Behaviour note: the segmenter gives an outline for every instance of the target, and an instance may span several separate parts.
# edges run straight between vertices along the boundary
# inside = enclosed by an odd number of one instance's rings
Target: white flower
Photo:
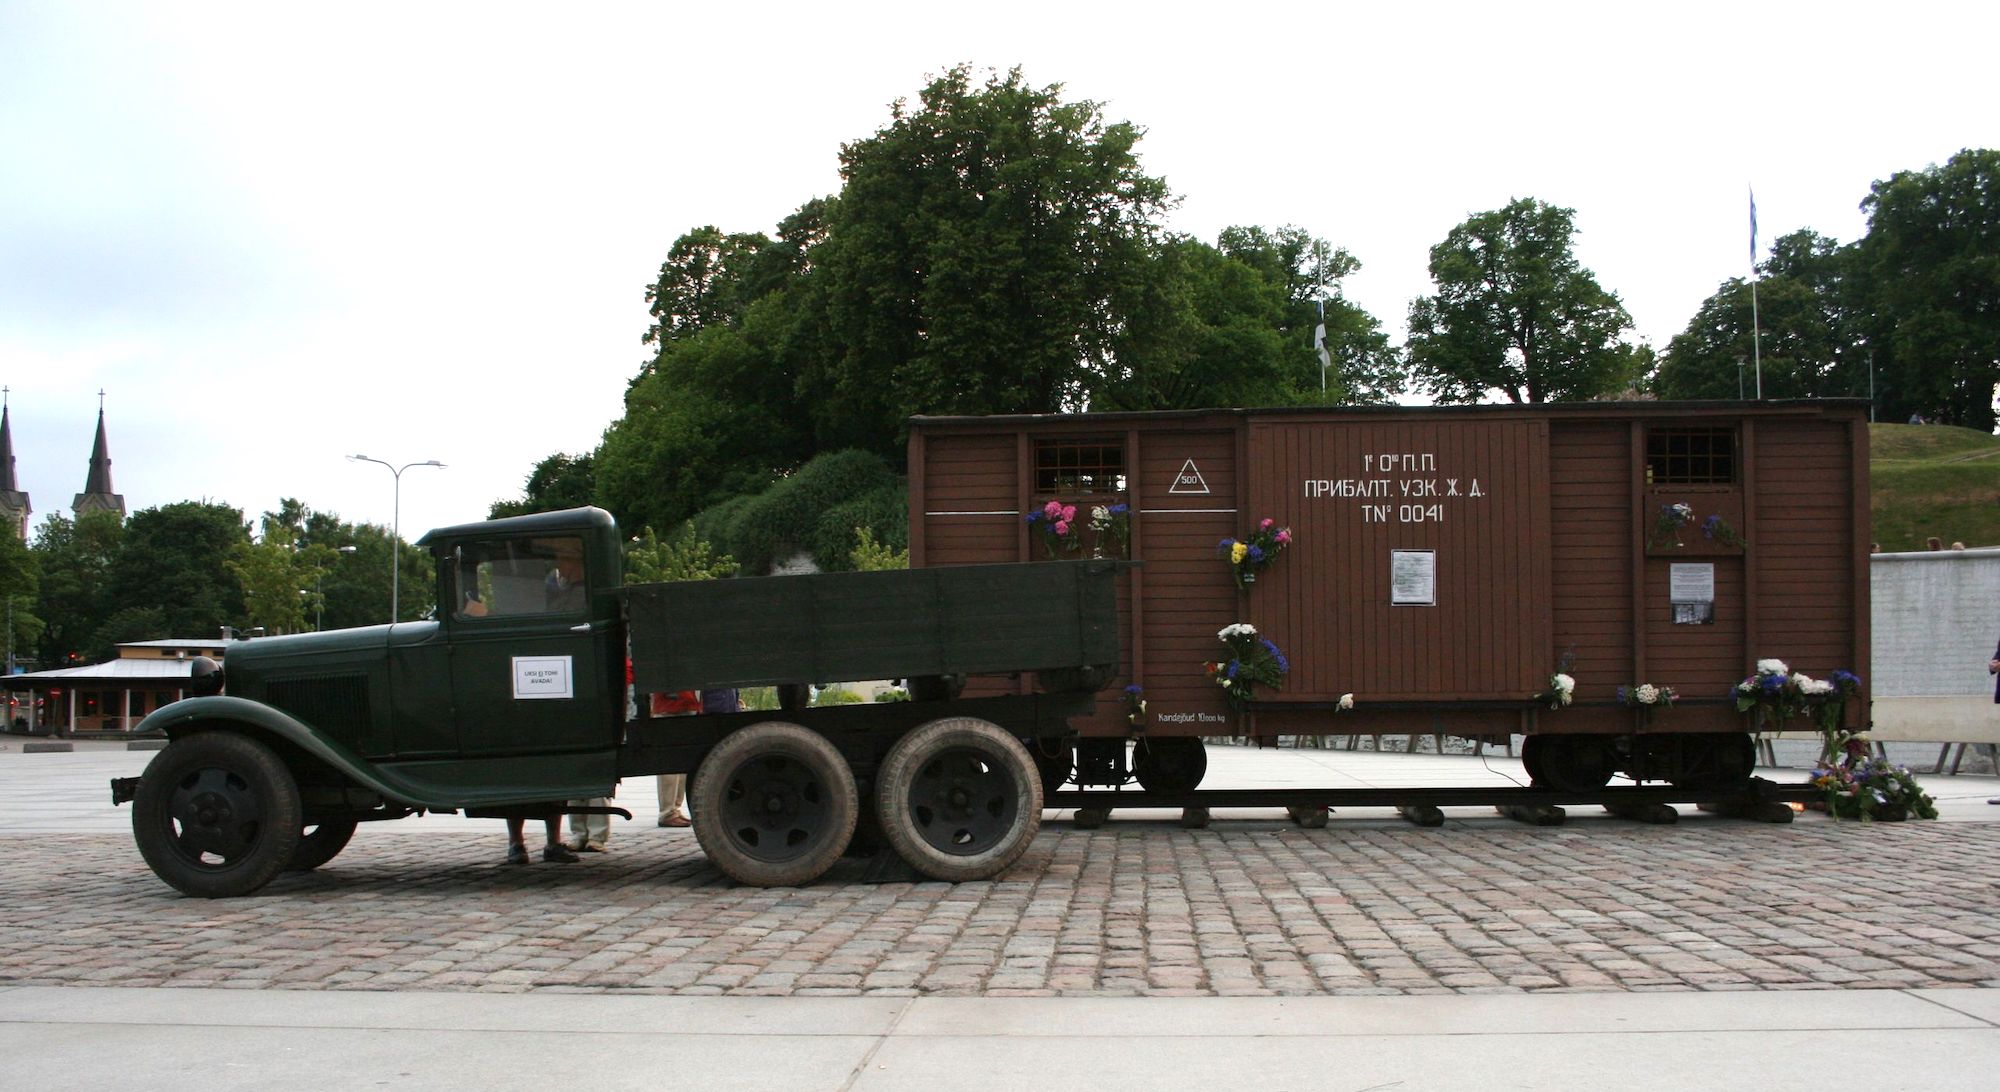
[[[1672,506],[1673,512],[1682,523],[1692,519],[1693,511],[1690,505],[1686,503],[1677,503]]]
[[[1102,531],[1109,528],[1111,521],[1111,517],[1107,507],[1101,506],[1092,506],[1089,526],[1094,530]]]
[[[1563,673],[1557,673],[1551,677],[1551,685],[1559,693],[1566,695],[1573,691],[1575,683],[1572,677]]]
[[[1660,694],[1659,689],[1651,684],[1641,684],[1636,688],[1635,697],[1640,704],[1653,704],[1658,701]]]
[[[1226,642],[1236,637],[1254,637],[1258,632],[1255,627],[1247,623],[1236,623],[1225,627],[1218,634],[1218,638]]]
[[[1782,660],[1774,659],[1757,660],[1756,673],[1760,675],[1786,675],[1790,673],[1788,667]]]
[[[1796,681],[1802,694],[1810,696],[1819,696],[1832,693],[1835,688],[1832,682],[1812,679],[1801,674],[1793,677]]]
[[[1353,693],[1346,693],[1339,698],[1338,705],[1338,709],[1343,711],[1353,709],[1355,704]]]

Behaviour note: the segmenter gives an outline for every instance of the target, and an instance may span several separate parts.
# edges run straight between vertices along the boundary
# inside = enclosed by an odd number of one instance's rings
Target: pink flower
[[[1062,506],[1059,501],[1051,500],[1045,504],[1043,511],[1044,516],[1051,521],[1062,519]]]
[[[1280,529],[1275,536],[1276,541],[1282,544],[1288,544],[1291,540],[1289,529]]]
[[[1077,510],[1074,505],[1067,505],[1062,507],[1060,517],[1062,521],[1066,523],[1072,521],[1076,518]]]
[[[1056,535],[1063,536],[1067,534],[1069,530],[1069,523],[1065,520],[1059,520],[1054,523],[1054,531]]]
[[[1260,529],[1268,529],[1274,525],[1274,519],[1266,518],[1260,522]]]

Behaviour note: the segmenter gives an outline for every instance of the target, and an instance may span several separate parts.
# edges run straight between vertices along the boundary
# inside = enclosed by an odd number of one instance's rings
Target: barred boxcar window
[[[1736,430],[1732,427],[1675,427],[1649,429],[1647,437],[1647,473],[1649,483],[1657,485],[1732,484],[1736,482]]]
[[[1060,493],[1096,494],[1119,493],[1126,490],[1123,443],[1092,440],[1038,440],[1035,451],[1036,492],[1045,494]]]

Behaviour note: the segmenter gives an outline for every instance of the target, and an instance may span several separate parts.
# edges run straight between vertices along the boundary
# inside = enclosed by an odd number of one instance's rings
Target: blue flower
[[[1240,661],[1233,659],[1229,663],[1225,672],[1226,678],[1233,680],[1237,677],[1240,666]]]
[[[1111,505],[1106,511],[1112,515],[1121,515],[1129,512],[1129,505],[1122,503]]]
[[[1250,562],[1255,563],[1263,561],[1265,554],[1261,548],[1252,544],[1248,549],[1248,558]]]
[[[1143,687],[1138,684],[1130,684],[1124,688],[1123,693],[1129,697],[1136,697],[1143,692]]]
[[[1760,684],[1765,691],[1775,693],[1783,689],[1788,681],[1788,677],[1783,675],[1764,675],[1759,678]]]
[[[1219,541],[1217,549],[1218,553],[1227,554],[1235,544],[1235,539],[1226,537]]]

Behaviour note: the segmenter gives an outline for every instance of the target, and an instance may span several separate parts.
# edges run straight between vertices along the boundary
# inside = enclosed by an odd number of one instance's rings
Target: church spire
[[[126,514],[125,501],[113,489],[103,404],[104,391],[100,390],[100,405],[95,440],[86,483],[85,491],[76,495],[72,505],[74,513],[79,517],[89,511],[115,510],[121,518]]]
[[[10,408],[7,403],[10,388],[0,386],[0,520],[25,543],[28,536],[29,521],[32,511],[28,494],[17,487],[16,464],[11,435]]]

